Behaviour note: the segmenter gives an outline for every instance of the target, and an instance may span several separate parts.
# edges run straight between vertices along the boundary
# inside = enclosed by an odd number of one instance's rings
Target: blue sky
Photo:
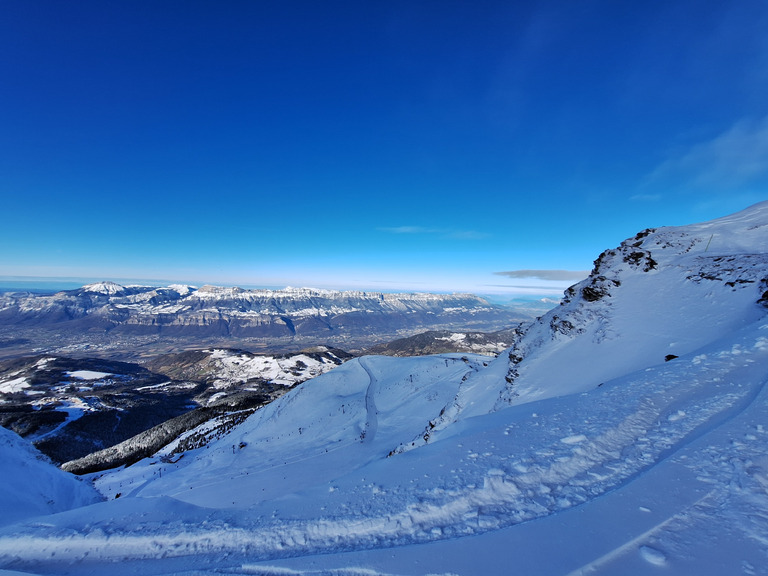
[[[0,276],[135,279],[258,286],[301,285],[344,288],[514,292],[521,286],[562,288],[573,282],[601,252],[646,227],[692,223],[728,214],[768,197],[768,5],[764,1],[396,2],[160,2],[44,1],[0,2],[0,191],[4,217],[0,231]]]

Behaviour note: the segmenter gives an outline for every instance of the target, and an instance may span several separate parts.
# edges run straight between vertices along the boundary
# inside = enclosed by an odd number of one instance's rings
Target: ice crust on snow
[[[643,232],[600,258],[590,278],[570,289],[562,305],[533,325],[512,349],[496,358],[454,354],[414,358],[362,357],[304,383],[253,415],[226,435],[175,460],[167,452],[92,478],[109,501],[0,529],[0,567],[84,574],[98,571],[287,574],[510,574],[701,574],[768,574],[768,308],[761,302],[768,287],[768,202],[738,214],[708,223]]]

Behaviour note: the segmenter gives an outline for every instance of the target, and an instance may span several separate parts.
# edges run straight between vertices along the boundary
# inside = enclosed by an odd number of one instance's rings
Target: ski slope
[[[90,478],[107,500],[53,514],[19,504],[14,521],[0,528],[0,568],[38,574],[285,574],[312,575],[535,574],[539,575],[614,574],[768,574],[768,309],[762,302],[767,286],[768,202],[730,217],[691,227],[663,228],[627,242],[600,260],[592,277],[573,289],[562,305],[536,322],[513,348],[498,357],[450,354],[416,358],[362,357],[304,383],[207,446],[178,455],[172,445],[140,463]],[[584,287],[607,288],[600,298]],[[643,271],[644,257],[656,263]],[[551,371],[551,388],[547,388],[546,367]]]

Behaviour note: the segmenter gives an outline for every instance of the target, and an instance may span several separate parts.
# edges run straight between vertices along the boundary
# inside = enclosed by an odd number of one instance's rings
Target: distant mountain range
[[[391,293],[288,288],[281,290],[249,290],[233,287],[171,285],[167,287],[124,286],[111,282],[101,282],[48,295],[25,292],[7,292],[0,295],[0,356],[24,355],[32,351],[70,354],[119,353],[139,349],[153,354],[211,345],[257,349],[268,345],[271,349],[292,346],[296,349],[318,344],[330,344],[352,351],[427,330],[463,330],[494,331],[513,328],[520,322],[532,320],[531,313],[491,304],[486,299],[470,294]]]

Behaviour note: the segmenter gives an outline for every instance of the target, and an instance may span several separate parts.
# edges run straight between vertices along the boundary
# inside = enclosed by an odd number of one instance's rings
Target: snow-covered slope
[[[59,512],[97,502],[102,499],[90,485],[58,469],[44,456],[29,443],[12,432],[0,427],[0,462],[2,462],[2,481],[0,492],[0,525],[9,524],[25,519]]]
[[[296,389],[260,410],[228,436],[196,451],[185,453],[184,458],[170,466],[158,465],[174,453],[176,447],[173,443],[154,458],[96,480],[99,489],[111,496],[119,492],[145,496],[170,495],[197,505],[223,507],[249,506],[281,493],[286,484],[313,485],[334,479],[345,469],[358,469],[369,461],[385,458],[398,445],[418,433],[427,419],[438,415],[443,405],[455,394],[462,379],[481,368],[490,359],[483,356],[440,355],[406,359],[383,357],[366,357],[352,360]],[[262,482],[262,491],[252,491],[253,475],[268,474],[277,468],[283,480]],[[226,478],[227,490],[222,490],[221,481]]]
[[[391,575],[456,574],[673,574],[677,575],[768,574],[768,310],[765,306],[768,204],[760,204],[742,213],[706,224],[646,232],[601,257],[591,278],[571,290],[564,304],[530,329],[513,349],[498,358],[452,355],[411,358],[363,357],[300,385],[217,440],[181,455],[170,449],[133,466],[96,477],[95,483],[110,501],[0,530],[0,568],[33,570],[40,573],[341,574]]]

